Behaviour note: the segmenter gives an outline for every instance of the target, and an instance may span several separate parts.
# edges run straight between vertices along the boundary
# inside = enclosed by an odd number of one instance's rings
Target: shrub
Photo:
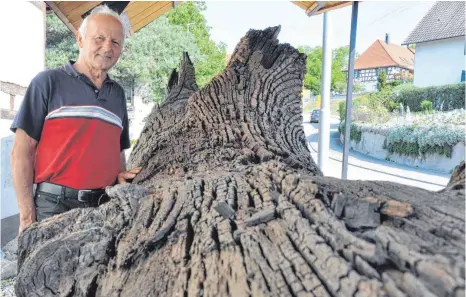
[[[421,102],[426,98],[430,98],[427,100],[432,101],[433,109],[445,111],[463,108],[465,107],[465,82],[461,83],[448,85],[419,88],[406,88],[396,89],[394,93],[394,99],[397,104],[402,103],[405,107],[409,106],[412,112],[422,111]]]
[[[393,90],[393,94],[396,96],[401,92],[409,90],[413,90],[419,88],[417,87],[411,83],[406,83],[394,87]]]
[[[373,110],[378,110],[382,108],[384,108],[389,111],[391,112],[392,111],[399,106],[399,103],[395,103],[395,102],[392,98],[392,88],[390,87],[385,87],[385,88],[378,92],[373,93],[369,94],[368,103],[369,108]]]
[[[334,83],[334,85],[333,90],[338,92],[341,93],[347,92],[346,91],[347,86],[346,82],[344,82],[338,81]]]
[[[360,96],[356,99],[355,100],[355,101],[359,101],[360,105],[363,106],[368,106],[369,104],[370,98],[370,94],[365,94],[361,96]]]
[[[345,119],[346,111],[346,103],[345,101],[341,101],[340,103],[339,101],[339,107],[338,109],[339,113],[340,121],[343,121]]]
[[[392,99],[390,99],[386,101],[384,105],[386,109],[390,112],[392,112],[396,109],[399,109],[399,103],[397,103]]]
[[[358,144],[361,140],[362,134],[361,128],[357,124],[352,122],[350,125],[350,140],[356,141]],[[339,129],[338,129],[341,134],[344,135],[345,135],[345,120],[344,120],[340,122]]]
[[[394,80],[388,83],[388,85],[392,87],[395,87],[400,85],[404,83],[403,82],[402,80]]]
[[[425,100],[421,102],[421,110],[426,113],[430,113],[432,110],[432,102],[428,100]]]
[[[378,77],[377,89],[380,91],[386,88],[387,84],[386,80],[387,80],[386,72],[385,71],[381,71]]]
[[[414,116],[413,117],[414,122],[402,125],[394,123],[375,124],[361,123],[351,123],[351,140],[360,141],[362,132],[370,132],[386,136],[383,148],[392,153],[417,157],[423,157],[423,155],[436,153],[451,158],[452,154],[453,148],[457,143],[466,143],[465,133],[466,115],[465,110],[454,110],[454,111]],[[344,133],[344,120],[340,125],[340,133]]]

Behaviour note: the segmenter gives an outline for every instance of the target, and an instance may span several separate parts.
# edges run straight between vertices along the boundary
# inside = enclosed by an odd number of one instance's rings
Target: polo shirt
[[[120,152],[130,147],[128,116],[124,91],[122,87],[108,76],[99,90],[88,77],[77,72],[71,65],[75,62],[71,61],[65,65],[54,69],[40,72],[31,82],[27,89],[23,101],[10,129],[15,133],[17,128],[23,129],[27,134],[38,142],[36,150],[34,166],[34,180],[36,184],[46,181],[80,190],[87,189],[98,189],[115,184],[120,168]]]

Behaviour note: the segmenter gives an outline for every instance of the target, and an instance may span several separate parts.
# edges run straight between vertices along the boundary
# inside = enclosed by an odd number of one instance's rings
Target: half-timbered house
[[[387,33],[385,40],[377,40],[355,60],[355,65],[354,82],[361,84],[366,91],[373,91],[377,90],[377,81],[381,72],[386,72],[387,82],[399,79],[404,81],[413,77],[414,69],[414,50],[389,42],[389,37]]]

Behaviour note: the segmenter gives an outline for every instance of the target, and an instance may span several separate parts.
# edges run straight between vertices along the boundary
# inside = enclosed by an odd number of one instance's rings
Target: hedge
[[[422,111],[421,104],[422,101],[427,100],[432,102],[434,109],[440,110],[443,101],[443,111],[465,108],[465,82],[461,83],[439,86],[435,86],[419,88],[415,88],[403,89],[398,92],[394,92],[393,97],[397,104],[402,103],[404,107],[409,106],[411,112],[415,112]]]
[[[428,114],[418,118],[413,118],[416,122],[399,125],[395,123],[374,124],[364,123],[351,123],[351,134],[350,139],[357,142],[361,141],[361,134],[364,132],[369,132],[386,136],[386,140],[383,147],[391,153],[395,153],[408,156],[422,157],[426,154],[434,154],[445,155],[451,159],[453,148],[457,143],[466,143],[465,121],[466,113],[464,110],[456,110],[442,113]],[[339,128],[339,132],[344,134],[344,125],[345,121],[341,121]]]
[[[355,141],[358,143],[361,141],[362,133],[361,129],[360,128],[357,124],[352,122],[350,125],[350,140]],[[345,120],[344,120],[342,122],[341,120],[338,130],[340,134],[345,135]]]

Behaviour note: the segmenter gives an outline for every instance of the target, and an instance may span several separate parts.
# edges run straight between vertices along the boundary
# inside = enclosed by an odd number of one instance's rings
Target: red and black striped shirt
[[[31,137],[38,141],[35,159],[35,168],[34,183],[40,183],[45,181],[77,189],[98,189],[114,184],[120,169],[119,155],[121,151],[130,148],[128,116],[124,91],[120,85],[108,77],[99,90],[86,76],[75,71],[71,61],[65,66],[41,72],[31,81],[17,115],[10,129],[15,132],[17,128],[21,128]]]

